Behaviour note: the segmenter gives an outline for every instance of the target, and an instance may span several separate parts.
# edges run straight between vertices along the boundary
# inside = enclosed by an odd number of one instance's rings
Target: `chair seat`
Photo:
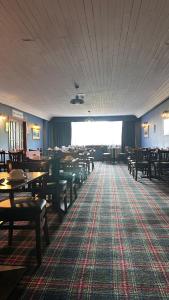
[[[63,191],[64,190],[66,190],[67,182],[67,180],[59,180],[59,189]],[[57,183],[55,182],[47,182],[46,184],[48,189],[49,186],[49,188],[53,188],[56,187],[57,189]]]
[[[64,179],[68,181],[68,182],[72,181],[70,182],[75,182],[76,176],[76,174],[72,172],[68,171],[62,171],[64,172],[60,173],[60,175],[59,175],[61,179]]]
[[[150,163],[147,161],[136,161],[138,162],[135,161],[130,162],[134,165],[141,166],[147,165]]]
[[[159,162],[155,161],[154,164],[158,166],[159,165],[161,165],[166,166],[164,165],[169,166],[169,161],[163,161]]]
[[[12,221],[12,219],[16,221],[17,220],[22,220],[26,219],[27,220],[29,216],[29,220],[32,219],[44,209],[46,205],[46,200],[42,199],[38,199],[40,200],[35,200],[25,201],[18,203],[13,207],[9,206],[9,201],[7,200],[5,200],[4,207],[0,206],[0,214],[1,218]]]
[[[9,198],[0,202],[0,229],[8,229],[8,243],[10,247],[12,244],[13,229],[34,229],[36,236],[36,253],[38,265],[41,263],[41,229],[43,229],[45,237],[46,243],[47,244],[49,243],[48,228],[47,223],[46,204],[46,200],[42,199],[38,199],[32,200],[32,197],[30,197],[30,202],[28,197],[26,201],[24,197],[23,201],[15,202],[15,206],[11,206]],[[18,221],[20,221],[19,224],[14,224]],[[28,224],[25,224],[25,221],[28,221]],[[21,222],[24,221],[24,223]]]

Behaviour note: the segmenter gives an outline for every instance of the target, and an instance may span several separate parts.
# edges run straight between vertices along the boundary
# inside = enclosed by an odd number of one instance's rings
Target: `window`
[[[169,135],[169,119],[164,119],[164,135]]]
[[[74,145],[80,146],[85,145],[111,145],[116,146],[116,145],[120,146],[121,144],[122,125],[122,121],[116,121],[112,122],[108,121],[88,121],[86,122],[73,122],[71,123],[72,129],[72,137],[71,144]]]

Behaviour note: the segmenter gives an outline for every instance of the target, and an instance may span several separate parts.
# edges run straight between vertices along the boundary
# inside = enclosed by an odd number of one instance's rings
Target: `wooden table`
[[[18,181],[9,181],[9,173],[7,172],[0,172],[0,182],[2,178],[4,181],[0,183],[0,193],[9,193],[9,197],[11,201],[11,205],[14,205],[14,194],[15,192],[19,192],[21,189],[29,184],[41,179],[49,173],[45,172],[25,172],[26,177],[24,180]]]

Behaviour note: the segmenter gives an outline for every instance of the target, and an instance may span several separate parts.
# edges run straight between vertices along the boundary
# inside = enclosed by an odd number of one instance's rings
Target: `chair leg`
[[[76,200],[77,197],[77,193],[76,184],[74,184],[73,190],[74,192],[74,196]]]
[[[67,195],[66,192],[63,196],[64,198],[64,202],[65,212],[67,212]]]
[[[12,221],[10,221],[9,224],[8,238],[8,245],[11,246],[12,244],[13,232],[13,228],[14,222]]]
[[[150,181],[152,177],[151,167],[151,163],[148,168],[148,174]]]
[[[46,244],[47,245],[50,243],[49,238],[48,226],[47,215],[45,214],[44,218],[45,220],[43,228],[45,238]]]
[[[136,167],[135,169],[135,179],[137,182],[137,177],[138,173],[137,175],[138,171]]]
[[[38,265],[42,264],[41,263],[41,227],[40,220],[40,216],[41,215],[37,216],[35,223],[36,223],[35,227],[37,228],[35,228],[36,234],[36,253]]]
[[[74,203],[73,202],[73,190],[72,181],[70,184],[70,204]]]

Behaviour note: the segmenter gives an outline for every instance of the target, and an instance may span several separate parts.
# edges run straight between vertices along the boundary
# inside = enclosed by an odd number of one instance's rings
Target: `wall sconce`
[[[0,127],[3,128],[4,128],[5,125],[5,132],[6,130],[6,125],[7,117],[4,113],[0,113]]]
[[[39,129],[40,131],[40,125],[36,124],[33,124],[32,127],[32,129]]]
[[[169,119],[169,111],[164,111],[161,115],[162,118],[165,119]]]
[[[5,124],[5,131],[8,132],[9,132],[9,121],[6,121]]]
[[[143,129],[144,137],[147,138],[149,137],[149,128],[150,124],[148,122],[144,122],[142,125]]]
[[[148,122],[144,122],[142,125],[143,128],[148,128],[150,124]]]
[[[8,118],[7,117],[5,114],[1,113],[0,114],[0,121],[4,121]]]

